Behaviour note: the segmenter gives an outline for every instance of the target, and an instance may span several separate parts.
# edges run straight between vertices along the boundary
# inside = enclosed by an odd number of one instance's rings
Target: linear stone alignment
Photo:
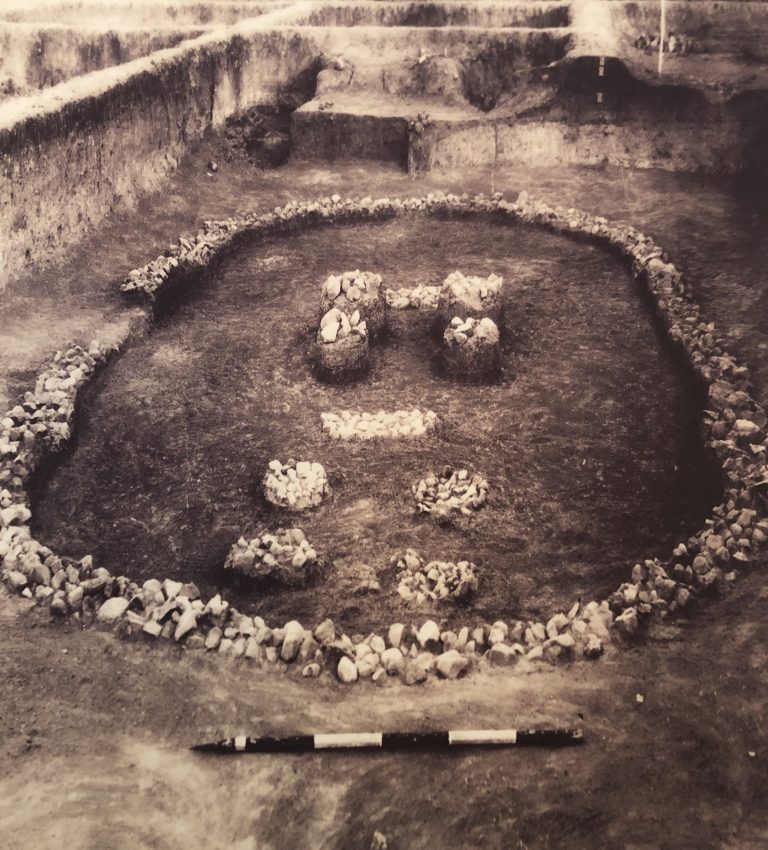
[[[437,307],[442,287],[438,286],[419,285],[412,288],[403,287],[396,289],[388,289],[384,291],[388,306],[394,309],[421,309],[430,310]]]
[[[115,349],[94,343],[87,352],[76,346],[56,355],[30,392],[0,422],[0,561],[6,587],[49,608],[52,616],[70,616],[88,625],[97,618],[113,624],[124,635],[139,633],[169,638],[190,649],[201,648],[270,665],[298,663],[304,675],[317,676],[326,668],[348,683],[364,677],[379,682],[391,673],[412,684],[461,668],[464,673],[480,663],[515,665],[519,659],[553,661],[598,657],[614,635],[630,638],[653,617],[665,617],[708,591],[726,589],[767,538],[766,413],[750,394],[748,371],[733,358],[714,324],[705,321],[687,283],[654,241],[629,225],[610,223],[603,217],[533,201],[524,191],[513,204],[497,193],[491,197],[434,193],[422,198],[343,200],[337,196],[306,203],[291,203],[270,213],[207,223],[198,234],[130,275],[122,289],[151,307],[166,286],[190,287],[201,279],[199,271],[235,248],[241,241],[322,224],[379,220],[412,213],[486,217],[513,225],[533,225],[580,240],[591,241],[615,251],[629,263],[636,279],[646,287],[662,324],[708,393],[703,425],[707,444],[716,452],[723,474],[723,497],[701,530],[675,547],[667,560],[647,559],[628,570],[628,580],[602,601],[581,602],[542,621],[505,620],[442,632],[432,619],[418,626],[393,623],[385,635],[341,636],[330,619],[309,630],[296,621],[272,629],[259,617],[244,616],[218,596],[203,602],[195,585],[152,579],[140,586],[125,576],[114,576],[88,556],[78,560],[56,554],[33,537],[30,528],[30,478],[37,467],[69,438],[77,393]],[[455,651],[464,656],[466,666],[449,664]],[[123,343],[139,331],[126,331]]]
[[[379,411],[375,413],[344,411],[337,413],[328,412],[321,414],[323,432],[334,439],[364,441],[374,439],[418,438],[434,432],[438,422],[437,414],[430,410],[424,412],[417,408],[410,410],[402,410],[391,412]]]

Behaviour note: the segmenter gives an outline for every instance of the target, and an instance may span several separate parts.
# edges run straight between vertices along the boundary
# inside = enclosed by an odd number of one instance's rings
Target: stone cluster
[[[90,556],[77,560],[58,555],[31,537],[30,478],[39,462],[69,439],[76,394],[116,346],[92,345],[88,351],[74,347],[57,355],[29,393],[0,422],[0,573],[7,588],[48,608],[51,614],[89,622],[96,618],[128,634],[137,632],[264,664],[298,663],[304,676],[319,676],[324,666],[346,683],[365,677],[381,682],[389,675],[401,675],[407,685],[426,680],[431,673],[453,679],[480,662],[506,666],[522,659],[554,662],[576,657],[597,658],[613,634],[630,639],[650,618],[667,616],[707,592],[726,588],[750,562],[768,535],[766,513],[768,490],[766,414],[750,394],[748,371],[734,359],[714,325],[704,320],[690,288],[654,241],[629,225],[608,222],[605,218],[532,200],[525,191],[512,203],[499,194],[473,197],[436,192],[422,198],[342,200],[338,195],[307,203],[291,203],[270,213],[206,224],[202,231],[128,277],[122,289],[152,303],[166,287],[196,281],[194,271],[218,258],[248,235],[268,235],[328,222],[373,221],[409,213],[506,217],[511,223],[538,226],[572,238],[597,242],[623,256],[649,293],[669,337],[679,347],[709,395],[703,430],[723,469],[724,495],[701,530],[676,546],[666,563],[654,558],[635,565],[628,580],[603,602],[576,603],[567,614],[559,612],[546,621],[501,622],[443,632],[431,619],[418,628],[395,623],[386,636],[339,636],[330,620],[310,631],[295,620],[272,630],[259,617],[244,617],[218,596],[204,603],[193,585],[152,580],[140,586],[95,564]]]
[[[300,511],[320,505],[324,498],[330,494],[331,490],[324,467],[317,462],[288,460],[285,464],[278,460],[271,460],[263,480],[264,497],[273,505],[293,511]]]
[[[372,338],[377,337],[386,328],[386,312],[387,304],[380,274],[357,270],[344,272],[340,275],[329,276],[322,286],[321,313],[325,314],[330,310],[336,308],[349,316],[356,312],[367,325],[368,331]]]
[[[438,421],[437,415],[432,411],[423,411],[415,409],[386,412],[381,410],[375,413],[344,411],[340,413],[325,413],[321,414],[323,432],[328,434],[333,439],[362,441],[382,438],[417,438],[434,432]]]
[[[387,289],[385,295],[388,305],[394,309],[420,309],[429,310],[437,308],[442,286],[419,285],[411,288],[403,287],[396,289]]]
[[[322,316],[317,334],[317,360],[321,375],[326,381],[341,382],[352,379],[366,373],[369,367],[369,339],[366,321],[362,320],[359,310],[355,310],[349,315],[334,306]]]
[[[488,491],[488,482],[479,474],[472,475],[467,469],[454,470],[450,467],[445,467],[439,475],[431,473],[412,486],[412,492],[416,501],[418,512],[430,514],[437,518],[445,518],[454,512],[469,516],[486,502]]]
[[[318,333],[318,342],[324,345],[335,343],[340,341],[351,335],[356,335],[364,339],[368,337],[367,323],[362,319],[359,311],[354,309],[349,316],[338,308],[333,307],[321,317]]]
[[[693,39],[688,36],[670,32],[668,37],[664,38],[662,48],[664,53],[678,54],[682,55],[695,52],[699,49]],[[636,37],[633,43],[635,48],[642,50],[650,55],[658,52],[662,39],[660,31],[652,34],[646,33],[642,33]]]
[[[241,537],[232,547],[227,557],[224,567],[248,578],[259,580],[266,580],[290,586],[304,586],[320,571],[321,565],[317,552],[309,543],[301,528],[279,529],[273,532],[265,531],[250,540]]]
[[[488,317],[463,319],[459,317],[454,317],[444,331],[442,353],[446,374],[457,377],[481,380],[497,373],[501,364],[501,351],[499,330],[494,321]]]
[[[404,554],[393,559],[397,570],[397,592],[402,599],[420,604],[427,600],[438,601],[467,601],[478,589],[477,566],[466,560],[455,562],[434,561],[427,563],[412,549],[408,549]]]
[[[438,302],[438,314],[444,324],[450,322],[453,317],[458,316],[466,318],[480,318],[487,317],[499,323],[502,312],[502,295],[503,279],[499,276],[492,274],[485,278],[477,276],[466,276],[459,271],[454,271],[443,281]]]

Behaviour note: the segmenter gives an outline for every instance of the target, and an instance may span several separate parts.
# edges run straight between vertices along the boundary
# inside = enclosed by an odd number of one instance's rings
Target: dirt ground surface
[[[726,597],[654,630],[642,644],[615,651],[597,663],[531,671],[481,671],[465,681],[406,688],[399,683],[345,687],[326,677],[308,685],[291,673],[255,670],[242,663],[187,656],[175,648],[122,643],[110,634],[47,623],[15,599],[0,598],[0,764],[0,845],[11,850],[46,848],[233,848],[251,850],[294,848],[368,848],[374,829],[386,833],[391,848],[757,848],[768,845],[768,730],[765,719],[768,586],[758,569]],[[144,262],[178,234],[195,228],[200,219],[325,193],[412,194],[439,188],[466,190],[518,189],[632,222],[653,235],[694,283],[706,315],[717,321],[751,369],[760,401],[768,397],[768,333],[765,200],[733,183],[650,172],[575,170],[435,175],[419,182],[378,166],[287,167],[273,172],[248,171],[236,163],[208,178],[204,164],[218,153],[213,141],[193,151],[165,192],[145,201],[137,211],[106,224],[55,266],[35,272],[0,295],[0,403],[10,403],[60,344],[109,333],[130,316],[114,291],[126,269]],[[569,750],[506,750],[407,755],[376,754],[203,758],[185,750],[194,742],[236,733],[523,726],[583,722],[587,743]]]

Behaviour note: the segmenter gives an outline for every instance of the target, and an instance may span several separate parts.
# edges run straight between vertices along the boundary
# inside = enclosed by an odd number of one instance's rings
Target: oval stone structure
[[[659,339],[630,273],[608,254],[540,230],[484,216],[480,200],[467,220],[437,220],[408,212],[386,223],[387,204],[340,206],[339,220],[356,226],[301,230],[296,220],[287,232],[266,233],[229,256],[192,299],[180,301],[152,334],[129,345],[97,384],[76,447],[45,484],[35,509],[39,533],[62,550],[93,551],[98,560],[133,575],[154,575],[159,557],[168,575],[193,578],[204,594],[220,587],[221,568],[233,539],[271,524],[269,509],[254,496],[254,473],[276,456],[312,457],[333,471],[335,496],[301,518],[309,540],[341,564],[366,563],[378,568],[394,553],[415,544],[427,563],[476,563],[483,582],[462,611],[446,613],[447,623],[459,625],[572,604],[573,598],[615,590],[638,555],[673,546],[700,527],[718,493],[697,435],[702,407],[689,371],[683,374]],[[355,268],[371,255],[383,280],[433,287],[455,268],[477,269],[477,258],[507,282],[502,299],[514,304],[500,381],[490,384],[452,383],[440,371],[429,310],[392,310],[388,340],[371,351],[371,377],[346,387],[320,384],[310,364],[317,328],[317,282],[340,268]],[[361,631],[390,625],[399,611],[385,580],[377,592],[341,591],[335,569],[310,588],[256,595],[238,589],[238,608],[256,604],[273,620],[312,620],[321,610],[334,617],[351,606]],[[414,516],[407,490],[421,471],[445,466],[480,468],[493,484],[488,505],[452,528]],[[376,440],[360,445],[330,439],[322,430],[322,413],[336,409],[383,411],[417,407],[432,409],[442,422],[439,432],[416,443]],[[271,333],[254,337],[242,314],[258,314]],[[282,258],[277,272],[263,261],[274,254]]]

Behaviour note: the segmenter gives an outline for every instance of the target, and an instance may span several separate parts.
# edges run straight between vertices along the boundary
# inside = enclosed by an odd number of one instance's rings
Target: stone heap
[[[387,289],[385,295],[388,306],[394,309],[418,309],[431,310],[436,308],[438,304],[442,286],[419,285],[412,288],[403,287],[396,289]]]
[[[455,562],[434,561],[427,563],[412,549],[408,549],[403,555],[394,557],[393,561],[398,571],[397,578],[398,583],[397,592],[404,600],[421,604],[427,600],[438,601],[467,601],[478,589],[477,566],[466,560]]]
[[[446,518],[453,512],[469,516],[487,501],[488,483],[480,474],[471,475],[467,469],[454,470],[446,466],[439,475],[431,473],[411,487],[416,501],[418,513],[427,513],[437,518]]]
[[[326,314],[329,310],[336,308],[351,317],[356,310],[367,326],[369,335],[374,339],[386,329],[386,316],[387,304],[380,275],[374,273],[356,270],[344,272],[340,275],[333,275],[327,278],[322,287],[321,313]]]
[[[324,467],[319,462],[297,461],[290,459],[285,465],[278,460],[271,460],[263,480],[264,497],[273,505],[293,511],[300,511],[320,505],[322,501],[331,491]]]
[[[459,271],[455,271],[446,278],[442,285],[438,302],[438,315],[444,327],[454,317],[478,318],[488,317],[499,323],[502,313],[502,293],[503,279],[493,273],[486,278],[475,276],[465,276]]]
[[[321,413],[323,431],[333,439],[362,441],[380,438],[417,438],[434,432],[438,420],[435,412],[415,409],[391,412],[379,411],[375,413],[344,411],[340,413]]]
[[[500,335],[497,325],[488,316],[481,319],[454,317],[444,331],[442,353],[446,375],[473,380],[481,380],[489,378],[498,373],[501,363]]]
[[[258,580],[267,580],[291,586],[304,586],[321,570],[321,563],[315,550],[308,542],[302,528],[278,529],[274,532],[265,531],[253,539],[247,540],[241,537],[232,547],[226,560],[224,567],[246,577]]]
[[[353,310],[350,315],[333,306],[322,317],[317,335],[317,360],[321,375],[325,380],[338,383],[353,379],[367,372],[369,365],[369,339],[367,323],[362,319],[359,310]]]

